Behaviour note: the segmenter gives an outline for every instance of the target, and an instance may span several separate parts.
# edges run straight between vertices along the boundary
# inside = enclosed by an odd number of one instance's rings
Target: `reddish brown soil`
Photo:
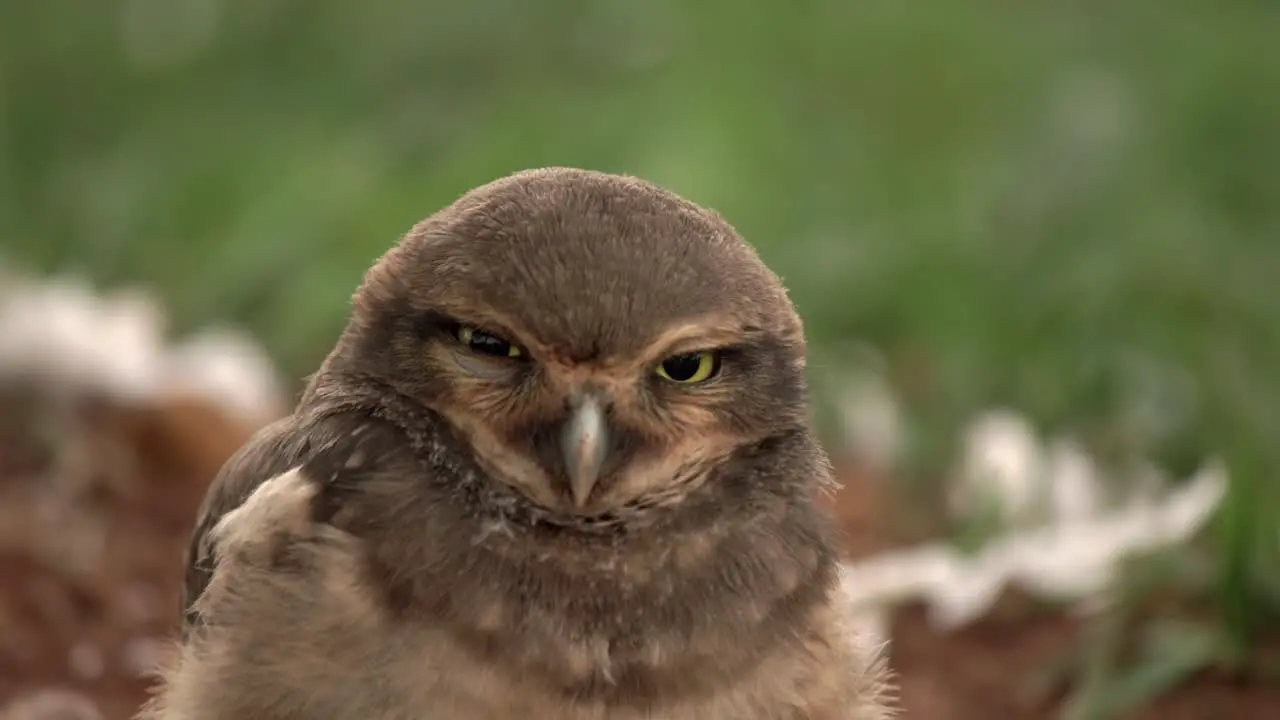
[[[176,595],[186,539],[204,488],[226,457],[248,438],[250,428],[239,427],[205,405],[177,400],[162,407],[128,409],[83,403],[54,412],[40,397],[10,398],[0,406],[0,720],[93,718],[93,714],[4,711],[9,702],[35,694],[71,690],[93,699],[105,720],[125,720],[138,708],[150,683],[148,672],[169,648],[167,640],[176,612]]]
[[[891,664],[897,678],[904,720],[1058,720],[1061,712],[1061,697],[1037,688],[1049,664],[1065,655],[1080,639],[1080,623],[1060,613],[1051,613],[1020,598],[1008,597],[986,619],[962,630],[942,633],[932,627],[922,607],[906,607],[896,613],[892,623]],[[846,550],[851,558],[863,557],[918,538],[919,533],[902,529],[921,526],[923,513],[910,513],[895,503],[887,481],[846,465],[839,474],[844,487],[829,503],[842,528]],[[1125,716],[1125,720],[1257,720],[1280,717],[1280,685],[1246,683],[1230,678],[1207,675],[1198,677],[1159,701]]]
[[[147,672],[167,652],[186,538],[203,490],[222,462],[252,432],[199,403],[174,401],[159,407],[126,409],[85,402],[56,411],[46,399],[0,392],[0,720],[94,717],[91,713],[69,714],[17,712],[11,702],[34,694],[71,691],[95,704],[103,720],[126,720],[146,696]],[[1073,641],[1078,629],[1067,618],[1041,612],[1016,611],[1002,614],[959,632],[942,635],[931,629],[921,610],[909,607],[894,617],[891,655],[907,720],[1055,719],[1053,699],[1036,699],[1026,691],[1037,669]],[[1135,717],[1141,720],[1258,719],[1276,717],[1280,691],[1203,677]],[[911,517],[894,509],[883,482],[865,474],[843,472],[846,486],[831,502],[844,530],[849,555],[862,556],[903,540],[890,529],[911,526]]]

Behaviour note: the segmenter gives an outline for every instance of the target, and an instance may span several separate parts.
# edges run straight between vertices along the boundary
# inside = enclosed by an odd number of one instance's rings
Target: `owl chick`
[[[522,172],[473,190],[415,227],[369,271],[354,297],[351,320],[290,416],[261,431],[227,463],[207,494],[188,558],[181,651],[142,716],[154,720],[508,720],[881,720],[888,717],[883,669],[857,640],[839,590],[833,532],[812,498],[830,479],[829,462],[810,429],[802,325],[778,279],[721,217],[637,178],[553,167]]]

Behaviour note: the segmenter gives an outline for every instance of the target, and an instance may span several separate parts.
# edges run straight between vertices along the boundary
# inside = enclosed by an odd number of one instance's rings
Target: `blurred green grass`
[[[1025,410],[1048,430],[1076,432],[1117,462],[1148,451],[1182,474],[1212,451],[1225,456],[1235,481],[1211,540],[1219,555],[1218,606],[1240,642],[1280,609],[1280,486],[1274,477],[1280,420],[1280,9],[1262,0],[1034,3],[764,2],[585,1],[408,3],[391,0],[111,0],[97,3],[0,1],[0,250],[42,270],[80,270],[102,283],[144,282],[164,296],[180,330],[220,319],[244,323],[296,378],[313,369],[345,319],[348,298],[364,269],[410,225],[476,184],[530,165],[574,165],[643,175],[724,213],[786,279],[814,338],[817,382],[838,374],[854,338],[880,347],[909,402],[919,474],[929,476],[946,459],[956,426],[970,412],[997,403]]]

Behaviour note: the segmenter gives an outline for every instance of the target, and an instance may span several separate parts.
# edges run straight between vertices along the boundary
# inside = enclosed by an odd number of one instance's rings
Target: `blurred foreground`
[[[158,662],[169,652],[185,548],[204,489],[223,462],[267,418],[279,411],[278,396],[245,394],[244,389],[267,387],[275,380],[241,342],[221,333],[174,348],[159,339],[158,311],[145,296],[129,295],[103,301],[75,283],[39,284],[8,275],[0,289],[0,720],[125,720],[136,710]]]
[[[101,298],[75,282],[34,283],[12,277],[0,297],[0,342],[19,339],[23,352],[0,353],[0,720],[126,720],[145,698],[151,674],[169,651],[185,544],[204,489],[224,460],[256,429],[283,410],[274,372],[242,339],[225,330],[172,347],[163,339],[160,310],[137,293]],[[1223,479],[1210,472],[1186,487],[1201,491],[1146,497],[1137,522],[1120,519],[1136,528],[1099,551],[1097,528],[1078,538],[1069,533],[1069,522],[1094,522],[1092,517],[1068,518],[1039,548],[1014,540],[1011,554],[990,552],[976,558],[930,543],[900,555],[890,552],[910,539],[899,520],[911,517],[889,479],[852,460],[841,460],[838,473],[846,486],[830,503],[846,534],[847,580],[864,605],[867,632],[884,634],[909,718],[924,720],[985,720],[995,713],[1027,720],[1058,717],[1071,675],[1051,670],[1090,637],[1077,615],[1035,599],[1049,585],[1063,598],[1087,599],[1108,588],[1122,551],[1181,541],[1203,523],[1222,493]],[[1155,703],[1141,703],[1122,717],[1199,719],[1211,711],[1242,720],[1273,716],[1280,690],[1201,676]],[[973,463],[1010,454],[996,442],[974,447]],[[181,368],[182,383],[172,383],[174,367]],[[1078,554],[1081,541],[1093,551]]]

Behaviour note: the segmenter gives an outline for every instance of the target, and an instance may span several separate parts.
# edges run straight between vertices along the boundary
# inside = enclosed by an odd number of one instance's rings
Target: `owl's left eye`
[[[511,358],[523,358],[523,352],[518,346],[495,334],[472,326],[460,325],[455,329],[455,335],[458,341],[472,351],[478,354],[494,357]]]
[[[684,385],[701,383],[713,377],[719,370],[719,354],[712,351],[701,351],[670,356],[664,359],[658,366],[656,370],[657,374],[667,380]]]

